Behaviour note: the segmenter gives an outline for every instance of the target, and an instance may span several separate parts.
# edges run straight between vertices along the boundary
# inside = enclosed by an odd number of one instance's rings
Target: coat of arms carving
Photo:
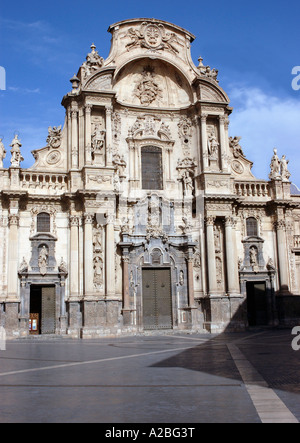
[[[142,73],[142,79],[137,84],[135,88],[134,93],[139,99],[142,105],[148,106],[157,99],[162,98],[162,90],[159,86],[158,82],[155,79],[154,69],[149,66],[145,67]]]
[[[128,51],[133,48],[137,46],[151,50],[168,50],[174,53],[178,53],[179,52],[173,43],[178,43],[175,33],[166,32],[165,28],[162,24],[158,24],[143,22],[139,29],[129,28],[127,35],[131,40],[126,46]]]

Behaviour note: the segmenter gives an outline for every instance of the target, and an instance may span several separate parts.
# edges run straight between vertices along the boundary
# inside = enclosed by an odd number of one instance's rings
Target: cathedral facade
[[[300,322],[300,196],[292,194],[287,158],[271,149],[270,180],[257,180],[251,172],[252,164],[243,151],[239,137],[229,137],[228,128],[232,111],[228,97],[219,84],[217,70],[204,65],[201,56],[197,67],[192,60],[189,47],[195,38],[190,32],[170,23],[154,19],[134,19],[116,23],[109,28],[112,38],[111,51],[105,60],[93,45],[76,75],[71,79],[72,89],[61,100],[66,112],[64,125],[47,128],[46,146],[32,152],[36,163],[28,169],[22,169],[22,144],[17,134],[8,148],[1,143],[0,156],[0,240],[0,326],[4,327],[8,338],[37,334],[54,334],[86,338],[158,330],[174,330],[221,332],[227,330],[241,330],[254,325],[294,325]],[[5,149],[11,149],[10,168],[3,168]]]

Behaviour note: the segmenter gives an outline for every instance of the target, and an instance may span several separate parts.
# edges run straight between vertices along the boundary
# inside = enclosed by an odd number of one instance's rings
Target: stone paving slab
[[[290,378],[290,370],[300,369],[298,356],[293,355],[291,369],[287,360],[278,359],[278,347],[270,346],[273,331],[264,331],[257,333],[223,334],[215,336],[194,334],[158,335],[101,339],[97,340],[41,340],[17,340],[7,343],[7,350],[0,353],[0,423],[12,422],[49,423],[73,422],[96,423],[256,423],[282,420],[288,422],[299,420],[300,412],[297,387],[282,395],[270,387],[272,365],[275,376],[279,364],[282,377]],[[281,353],[289,353],[289,334],[285,331],[275,331],[279,338]],[[268,356],[259,355],[262,349],[268,349]],[[264,358],[266,362],[265,375],[262,370]]]

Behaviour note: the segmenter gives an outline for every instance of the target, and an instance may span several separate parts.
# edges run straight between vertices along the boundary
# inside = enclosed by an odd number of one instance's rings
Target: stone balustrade
[[[257,182],[259,181],[252,182],[236,181],[235,184],[235,194],[242,197],[270,197],[269,183],[263,181]]]
[[[300,235],[294,235],[294,248],[300,249]]]
[[[68,175],[61,173],[51,173],[31,172],[25,171],[27,172],[21,172],[20,181],[21,186],[23,189],[34,190],[38,189],[39,191],[43,190],[66,191],[68,187]]]

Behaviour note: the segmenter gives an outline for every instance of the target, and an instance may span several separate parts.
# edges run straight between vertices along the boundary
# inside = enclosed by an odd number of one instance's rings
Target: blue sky
[[[30,167],[34,162],[31,151],[45,146],[49,126],[58,126],[64,123],[64,109],[61,105],[62,98],[71,88],[69,80],[83,62],[90,46],[94,41],[101,56],[107,58],[110,47],[110,35],[107,31],[109,25],[121,20],[139,17],[152,17],[172,22],[192,32],[196,37],[191,49],[194,62],[198,65],[198,56],[202,56],[205,64],[218,69],[220,85],[229,95],[234,110],[230,120],[230,135],[242,137],[241,144],[247,157],[254,162],[253,173],[258,178],[267,179],[274,146],[278,149],[279,155],[286,154],[290,162],[291,179],[300,186],[298,175],[300,170],[300,90],[296,91],[292,88],[292,68],[300,65],[299,37],[300,1],[255,1],[250,2],[213,0],[209,2],[200,0],[187,2],[177,0],[169,1],[115,1],[109,2],[90,0],[85,1],[69,0],[45,2],[30,0],[25,2],[17,0],[13,2],[4,1],[0,14],[0,65],[6,69],[6,90],[0,92],[0,133],[8,153],[3,165],[8,168],[10,158],[9,149],[14,134],[17,130],[23,144],[22,151],[25,160],[21,167]]]

